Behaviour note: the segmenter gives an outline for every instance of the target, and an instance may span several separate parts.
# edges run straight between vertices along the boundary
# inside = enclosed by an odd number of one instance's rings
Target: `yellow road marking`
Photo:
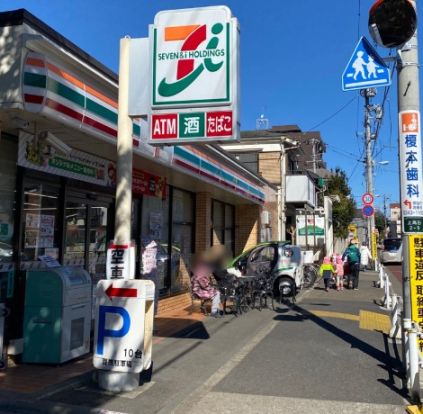
[[[337,312],[317,310],[310,310],[309,312],[314,315],[320,317],[343,319],[355,321],[358,321],[360,329],[369,330],[377,330],[381,331],[385,333],[389,333],[391,326],[391,324],[389,316],[381,313],[367,311],[361,310],[359,315]]]
[[[343,319],[358,321],[360,320],[360,316],[351,314],[346,313],[336,312],[327,311],[315,310],[310,310],[309,312],[316,316]]]

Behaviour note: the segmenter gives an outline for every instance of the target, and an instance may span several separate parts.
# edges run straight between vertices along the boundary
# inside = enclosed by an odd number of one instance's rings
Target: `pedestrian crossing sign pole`
[[[390,70],[382,58],[378,55],[376,51],[365,37],[361,37],[361,38],[356,46],[350,59],[342,75],[342,88],[344,91],[365,89],[375,87],[383,87],[391,84]]]

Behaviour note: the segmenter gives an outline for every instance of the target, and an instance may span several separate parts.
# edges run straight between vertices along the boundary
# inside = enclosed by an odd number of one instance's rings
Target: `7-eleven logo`
[[[226,50],[222,44],[220,35],[224,32],[224,26],[221,22],[210,25],[205,24],[201,25],[192,25],[165,27],[164,30],[163,48],[156,54],[157,64],[168,63],[166,64],[176,65],[176,70],[170,71],[174,74],[168,75],[169,69],[165,76],[161,78],[158,87],[158,94],[163,97],[171,97],[177,95],[185,90],[191,85],[204,73],[213,73],[219,71],[224,64]],[[175,45],[178,48],[171,47]]]

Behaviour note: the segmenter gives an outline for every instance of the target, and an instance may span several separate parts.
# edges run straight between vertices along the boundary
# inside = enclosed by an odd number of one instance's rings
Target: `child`
[[[335,267],[336,267],[337,261],[339,256],[340,258],[341,256],[334,252],[332,256],[332,263],[334,266]]]
[[[344,264],[341,256],[339,256],[337,257],[336,268],[336,285],[337,291],[342,290],[343,290],[343,284],[344,268]]]
[[[331,261],[330,257],[325,257],[321,266],[319,270],[320,276],[323,276],[324,283],[325,287],[325,291],[328,292],[329,282],[333,275],[336,271],[332,264],[331,265]]]

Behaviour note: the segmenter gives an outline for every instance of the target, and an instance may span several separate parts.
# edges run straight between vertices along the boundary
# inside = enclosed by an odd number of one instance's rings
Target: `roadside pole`
[[[412,38],[407,43],[407,47],[402,48],[402,50],[398,52],[399,56],[398,73],[398,112],[409,111],[415,111],[419,112],[420,108],[419,97],[418,48],[417,30]],[[403,232],[402,236],[403,248],[403,286],[404,308],[404,318],[411,318],[410,283],[410,270],[408,256],[409,258],[409,241],[407,228],[405,226],[405,220],[407,215],[401,202],[402,228]],[[400,185],[401,201],[407,199],[407,190],[405,165],[406,153],[406,147],[401,139],[402,131],[402,126],[400,123],[399,129],[400,167]],[[421,177],[419,177],[419,185],[421,181]],[[419,173],[422,174],[421,167]],[[421,157],[420,159],[420,167],[421,165]]]
[[[129,245],[131,242],[131,219],[132,197],[132,161],[133,157],[132,146],[132,121],[128,114],[129,74],[129,52],[131,39],[127,37],[120,40],[119,81],[118,108],[117,163],[117,178],[116,193],[115,216],[115,232],[114,243],[117,245]],[[139,374],[131,372],[120,372],[101,370],[98,371],[98,381],[102,389],[113,391],[119,390],[128,391],[139,386]]]
[[[371,135],[370,112],[369,108],[370,106],[370,98],[376,96],[376,89],[372,88],[368,88],[361,91],[362,96],[365,98],[365,119],[364,123],[365,129],[365,137],[366,159],[366,176],[367,192],[373,196],[374,196],[373,191],[373,162],[372,158]],[[375,228],[375,218],[373,213],[371,216],[367,218],[368,242],[368,247],[370,248],[372,240],[373,229]]]
[[[286,217],[285,213],[286,185],[286,151],[283,138],[282,136],[280,144],[280,195],[279,193],[280,199],[280,208],[279,221],[280,225],[279,230],[279,240],[285,240],[286,232]]]
[[[420,375],[419,353],[423,348],[423,341],[417,333],[423,326],[423,201],[422,158],[419,93],[419,81],[416,0],[407,0],[385,1],[377,0],[370,9],[368,26],[374,41],[385,48],[397,48],[397,62],[398,80],[397,84],[398,110],[398,134],[400,185],[400,200],[402,223],[402,236],[403,258],[402,270],[403,288],[403,305],[402,322],[404,361],[407,381],[406,385],[413,400],[420,401]]]
[[[423,189],[421,176],[422,172],[420,124],[419,80],[418,65],[418,40],[416,31],[413,36],[398,52],[399,57],[398,68],[398,92],[399,134],[400,168],[400,191],[402,223],[403,262],[402,266],[404,307],[403,309],[404,329],[407,329],[406,321],[416,321],[412,311],[412,301],[410,265],[410,233],[423,233],[421,229],[423,218],[418,217],[422,209],[421,204],[423,200],[422,193]],[[410,349],[406,358],[410,367],[407,382],[412,398],[420,399],[419,371],[419,364],[412,360],[413,348],[417,347],[416,338],[410,336],[409,341]],[[416,162],[408,162],[411,149],[407,142],[407,132],[412,133],[416,141]],[[415,183],[410,184],[406,166],[411,163],[419,175]],[[403,121],[408,114],[417,114],[417,126],[414,131],[409,125],[405,125]],[[416,218],[420,223],[415,227],[411,224]],[[413,188],[417,190],[417,194],[410,193]]]
[[[131,39],[127,37],[120,40],[119,86],[118,105],[118,126],[117,149],[117,175],[116,198],[115,223],[115,243],[120,244],[130,243],[131,239],[131,220],[132,198],[132,165],[133,161],[132,124],[128,109],[129,101],[129,56]]]

